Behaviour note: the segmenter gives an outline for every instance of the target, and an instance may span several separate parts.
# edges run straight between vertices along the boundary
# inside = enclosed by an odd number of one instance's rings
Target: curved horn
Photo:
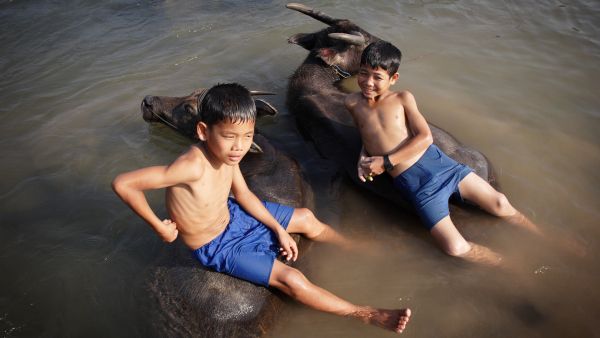
[[[354,45],[362,46],[366,44],[366,42],[365,38],[362,34],[358,33],[358,35],[354,34],[338,33],[329,33],[328,35],[330,38],[339,40],[347,42]]]
[[[249,150],[249,152],[254,153],[263,153],[263,149],[255,142],[253,141]]]
[[[315,10],[302,4],[296,3],[289,3],[285,6],[288,8],[299,12],[309,16],[328,25],[335,25],[341,19],[336,19],[329,16],[321,12]]]
[[[255,101],[257,112],[257,117],[268,116],[276,116],[278,113],[278,111],[274,106],[264,100],[258,99],[253,100]]]
[[[276,95],[276,93],[264,91],[256,90],[251,90],[250,93],[252,96],[261,95]]]

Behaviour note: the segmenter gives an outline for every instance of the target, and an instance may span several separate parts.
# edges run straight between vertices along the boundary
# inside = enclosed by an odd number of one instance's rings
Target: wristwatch
[[[387,171],[391,171],[394,167],[394,166],[391,162],[388,155],[387,154],[383,156],[384,165],[384,169]]]

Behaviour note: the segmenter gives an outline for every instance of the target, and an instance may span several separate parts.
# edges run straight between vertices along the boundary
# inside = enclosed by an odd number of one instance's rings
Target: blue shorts
[[[450,197],[454,197],[462,199],[459,192],[458,186],[462,179],[473,171],[468,166],[459,163],[455,161],[442,152],[438,147],[432,144],[417,162],[399,175],[394,178],[394,186],[412,203],[425,226],[430,230],[443,218],[449,215],[449,207],[448,205]]]
[[[210,242],[193,251],[194,256],[206,267],[266,287],[268,284],[274,261],[279,253],[279,241],[273,232],[263,224],[244,211],[233,198],[229,198],[228,205],[230,216],[230,221],[224,231]],[[267,209],[286,230],[295,208],[270,202],[263,202]]]

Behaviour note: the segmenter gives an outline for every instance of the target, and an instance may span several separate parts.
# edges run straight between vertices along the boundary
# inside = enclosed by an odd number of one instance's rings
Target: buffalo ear
[[[309,51],[313,49],[316,41],[316,35],[312,33],[307,34],[305,33],[300,33],[292,36],[288,38],[288,42],[294,44],[296,44],[300,46]]]
[[[321,59],[328,65],[330,65],[330,66],[334,64],[334,60],[337,55],[337,53],[334,49],[325,47],[326,48],[321,48],[316,51],[316,55]]]

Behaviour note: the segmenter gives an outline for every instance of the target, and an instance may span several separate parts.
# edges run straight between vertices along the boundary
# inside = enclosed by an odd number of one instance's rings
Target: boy
[[[346,245],[347,240],[327,225],[321,222],[307,209],[296,209],[274,203],[262,202],[250,191],[239,168],[239,163],[250,148],[253,138],[256,114],[254,102],[246,88],[237,84],[221,84],[211,88],[201,102],[196,130],[200,143],[195,145],[169,165],[150,167],[122,174],[114,179],[113,188],[120,198],[145,220],[164,241],[172,242],[179,236],[190,249],[201,264],[212,269],[264,286],[278,289],[300,302],[315,309],[353,318],[397,332],[403,332],[411,313],[409,309],[395,310],[386,310],[352,304],[311,283],[301,272],[275,259],[279,249],[288,260],[296,260],[298,253],[297,245],[288,233],[298,233],[314,240]],[[166,188],[166,206],[171,219],[161,221],[150,208],[144,195],[143,190]]]
[[[347,96],[345,103],[359,129],[363,143],[357,167],[359,179],[365,182],[375,176],[387,171],[394,181],[394,185],[415,207],[422,221],[437,242],[447,254],[471,260],[494,264],[499,264],[499,256],[486,248],[466,241],[458,231],[449,216],[448,200],[453,195],[473,202],[491,214],[503,217],[535,233],[539,233],[538,227],[513,208],[504,195],[497,191],[484,180],[477,176],[470,168],[451,159],[433,144],[432,134],[426,121],[418,109],[413,95],[409,91],[396,92],[390,91],[390,86],[396,82],[399,76],[397,72],[401,57],[401,52],[389,42],[378,41],[369,45],[362,53],[358,82],[361,91]]]

